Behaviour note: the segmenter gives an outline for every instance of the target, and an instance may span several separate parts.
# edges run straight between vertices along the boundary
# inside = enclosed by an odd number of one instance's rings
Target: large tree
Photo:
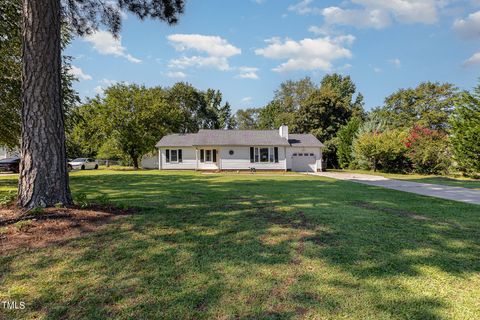
[[[22,16],[22,2],[19,0],[5,0],[0,3],[0,13],[1,17],[0,22],[0,145],[12,149],[20,147],[22,92],[21,94],[22,80],[22,36],[21,32]],[[66,55],[62,55],[62,102],[66,117],[66,129],[68,130],[72,128],[76,118],[72,116],[72,111],[80,100],[77,93],[73,88],[73,82],[77,80],[70,71],[72,58]],[[62,27],[62,41],[61,45],[63,50],[70,43],[71,37],[71,31],[66,27]]]
[[[449,131],[448,119],[451,114],[458,96],[458,92],[454,85],[447,83],[442,83],[424,82],[414,88],[401,89],[386,98],[384,106],[373,111],[381,118],[383,118],[387,125],[392,128],[410,128],[414,125],[419,125],[431,129]]]
[[[68,204],[72,203],[66,161],[66,153],[63,109],[62,104],[61,59],[61,27],[62,21],[69,25],[75,33],[82,35],[94,32],[103,24],[115,35],[119,33],[121,26],[121,12],[129,11],[141,19],[150,18],[162,20],[171,24],[177,22],[178,16],[183,12],[184,0],[71,0],[62,2],[61,0],[23,0],[22,47],[22,138],[18,204],[27,208],[39,206],[52,206],[58,203]]]
[[[478,84],[473,92],[463,92],[457,103],[455,110],[450,120],[452,131],[451,141],[455,158],[458,163],[461,170],[471,174],[480,174],[480,84]]]

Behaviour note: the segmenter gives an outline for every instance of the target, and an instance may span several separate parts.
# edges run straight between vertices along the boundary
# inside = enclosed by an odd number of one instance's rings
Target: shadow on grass
[[[60,248],[50,248],[38,253],[20,253],[7,257],[0,257],[1,269],[7,278],[0,278],[0,287],[16,281],[29,283],[36,289],[19,295],[30,302],[31,308],[49,318],[190,318],[289,319],[317,316],[326,317],[345,316],[412,319],[440,319],[452,301],[424,295],[399,281],[399,276],[423,286],[428,280],[419,271],[419,266],[435,268],[452,276],[462,277],[480,270],[480,239],[477,207],[344,182],[298,177],[227,177],[180,174],[157,175],[121,174],[71,177],[74,193],[84,192],[93,199],[105,193],[113,203],[141,208],[142,213],[111,226],[108,230],[69,242]],[[409,211],[430,218],[422,220],[356,206],[356,201],[373,202],[379,207]],[[16,260],[29,256],[22,264],[22,273],[15,272]],[[55,276],[49,277],[47,272],[54,272]]]

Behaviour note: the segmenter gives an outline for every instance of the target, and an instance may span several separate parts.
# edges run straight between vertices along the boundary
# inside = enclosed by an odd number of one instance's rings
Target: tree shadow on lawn
[[[9,257],[0,257],[6,276],[0,283],[20,282],[35,289],[16,295],[30,302],[31,309],[44,314],[49,318],[191,318],[290,319],[316,316],[323,317],[363,317],[413,319],[441,319],[454,301],[453,290],[448,298],[425,295],[400,279],[405,277],[414,282],[413,286],[426,286],[430,279],[419,271],[419,267],[432,267],[459,279],[480,271],[477,207],[345,182],[295,177],[276,179],[268,177],[245,177],[223,181],[218,176],[117,174],[107,176],[81,176],[72,178],[74,192],[87,192],[93,199],[92,186],[101,194],[108,194],[111,202],[142,208],[143,213],[114,224],[106,231],[66,243],[63,248],[53,247],[34,253],[22,252]],[[373,203],[378,207],[410,211],[429,218],[420,220],[358,205],[358,201]],[[30,257],[23,262],[20,274],[16,273],[16,265],[25,255]]]

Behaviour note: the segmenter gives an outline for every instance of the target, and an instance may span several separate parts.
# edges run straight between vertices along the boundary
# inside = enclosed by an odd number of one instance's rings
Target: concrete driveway
[[[480,205],[480,190],[475,190],[466,188],[424,183],[420,183],[400,180],[396,180],[374,175],[350,173],[330,172],[323,172],[319,173],[311,173],[314,175],[337,179],[342,180],[346,180],[359,183],[407,192],[444,199]]]

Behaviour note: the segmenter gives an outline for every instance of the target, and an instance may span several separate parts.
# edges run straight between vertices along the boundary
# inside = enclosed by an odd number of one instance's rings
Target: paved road
[[[312,175],[316,175],[326,177],[342,180],[346,180],[359,183],[391,189],[428,196],[474,204],[480,205],[480,190],[475,190],[466,188],[424,183],[420,183],[386,178],[381,176],[351,173],[325,172],[319,173],[312,173]]]

